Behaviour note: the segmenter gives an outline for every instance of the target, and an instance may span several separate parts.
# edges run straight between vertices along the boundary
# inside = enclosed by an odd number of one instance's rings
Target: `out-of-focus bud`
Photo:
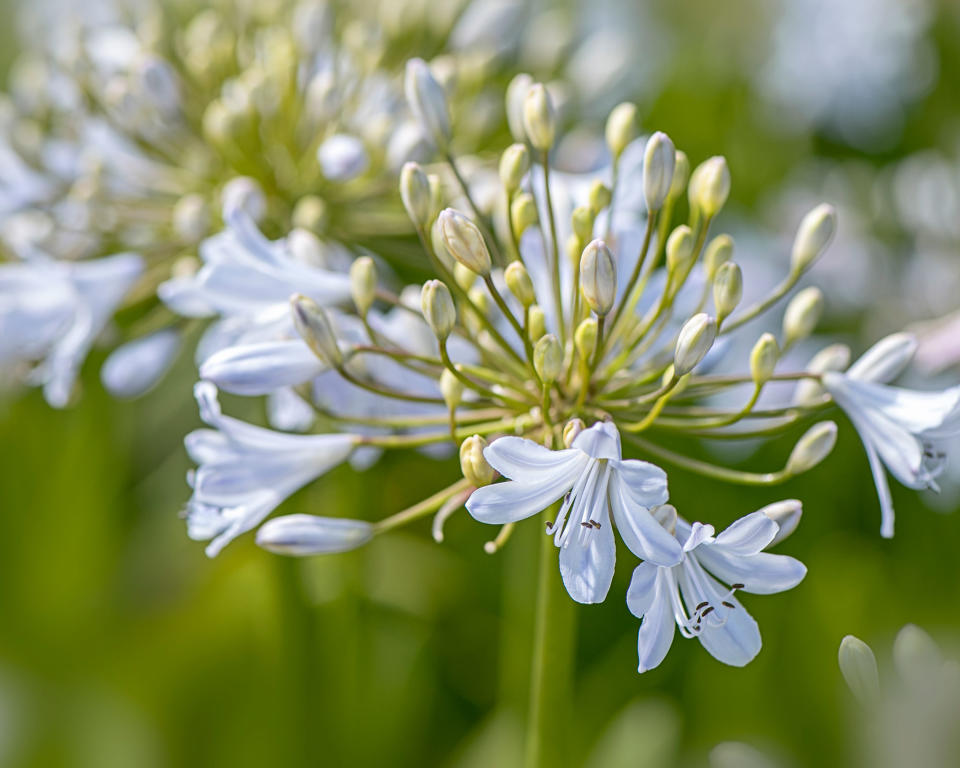
[[[417,228],[426,228],[430,222],[433,209],[431,187],[429,180],[419,165],[414,162],[407,162],[402,168],[400,176],[400,193],[403,204],[411,220]]]
[[[209,232],[211,221],[210,212],[203,196],[196,194],[189,194],[180,198],[174,206],[172,217],[174,231],[181,240],[187,243],[197,243]]]
[[[475,283],[477,275],[471,270],[458,262],[454,266],[453,273],[454,279],[458,286],[465,292],[469,292]]]
[[[490,311],[490,300],[486,291],[481,286],[476,286],[469,291],[468,296],[473,305],[485,316],[489,317]]]
[[[805,369],[808,373],[819,374],[834,371],[844,371],[850,365],[851,355],[851,349],[846,344],[833,344],[817,352]],[[815,379],[804,379],[798,382],[794,393],[793,402],[798,405],[809,405],[824,395],[825,391],[821,384]]]
[[[644,198],[649,212],[659,211],[671,189],[676,159],[676,151],[672,141],[666,134],[658,131],[653,134],[647,142],[644,154],[643,183]]]
[[[685,275],[692,264],[695,242],[691,229],[686,225],[679,225],[671,233],[667,240],[666,247],[666,261],[669,275]]]
[[[726,262],[719,268],[714,278],[713,287],[713,295],[718,325],[722,324],[738,305],[742,297],[742,274],[739,266],[733,262]]]
[[[759,387],[766,383],[772,377],[780,355],[779,346],[773,334],[763,333],[753,347],[750,357],[750,366],[751,376],[755,385]]]
[[[506,92],[506,111],[509,128],[515,142],[526,143],[527,138],[524,120],[524,105],[527,94],[534,82],[533,78],[528,73],[520,73],[513,78],[508,85]]]
[[[536,301],[533,285],[529,274],[522,262],[518,261],[513,261],[507,267],[504,273],[504,278],[509,290],[524,307],[528,307]]]
[[[567,238],[564,245],[564,251],[568,260],[576,270],[579,268],[580,257],[583,249],[583,244],[579,237],[572,232]]]
[[[351,266],[350,273],[351,294],[359,315],[364,318],[375,300],[377,282],[377,273],[375,264],[372,258],[368,256],[363,256],[356,259]]]
[[[581,418],[573,418],[565,424],[563,431],[563,443],[566,448],[570,448],[576,437],[587,427]]]
[[[625,102],[613,108],[608,117],[605,128],[605,136],[607,145],[615,161],[619,158],[623,151],[638,135],[637,107],[633,103]]]
[[[786,538],[795,531],[799,524],[802,514],[802,505],[799,500],[792,499],[776,502],[768,505],[759,510],[767,517],[778,524],[778,532],[767,547],[772,547]]]
[[[594,211],[588,206],[578,206],[573,211],[571,216],[572,228],[574,233],[581,243],[589,242],[592,238],[594,225],[595,215]]]
[[[534,348],[533,361],[535,370],[542,381],[546,384],[551,384],[556,381],[561,372],[563,363],[563,349],[557,337],[553,334],[546,334],[537,341]]]
[[[538,216],[535,202],[532,196],[527,193],[523,193],[516,196],[510,208],[511,223],[516,237],[521,238],[526,229],[535,224],[538,220]]]
[[[484,457],[484,450],[488,444],[484,438],[478,435],[474,435],[465,439],[461,445],[459,453],[462,473],[465,479],[473,486],[480,487],[490,484],[494,480],[495,472]]]
[[[261,221],[266,214],[267,208],[266,198],[259,184],[253,178],[243,176],[233,178],[224,185],[221,195],[222,207],[225,216],[229,216],[232,211],[239,209],[243,210],[256,222]]]
[[[556,127],[556,116],[551,98],[545,86],[540,83],[536,83],[529,88],[524,101],[523,118],[525,131],[533,148],[541,152],[547,152],[554,143]]]
[[[676,508],[672,505],[668,504],[664,504],[654,508],[650,511],[654,518],[664,529],[668,531],[671,535],[675,533],[678,516]]]
[[[485,276],[489,274],[491,267],[491,257],[479,228],[468,218],[454,209],[448,208],[440,213],[439,218],[440,228],[446,249],[457,261],[481,276]]]
[[[720,234],[712,239],[707,245],[703,257],[704,266],[708,279],[713,280],[719,268],[731,259],[734,251],[734,242],[731,236],[727,234]]]
[[[898,633],[893,644],[893,660],[896,671],[901,680],[919,690],[932,691],[944,683],[945,664],[938,645],[930,635],[918,626],[908,623]]]
[[[297,331],[314,354],[330,367],[337,368],[342,364],[342,355],[337,342],[337,338],[328,315],[314,300],[301,294],[294,294],[290,300],[293,320]]]
[[[789,303],[786,309],[783,320],[784,345],[788,347],[797,341],[809,337],[814,330],[822,314],[824,301],[822,292],[817,287],[811,286],[797,293]]]
[[[307,229],[295,228],[287,236],[285,240],[286,246],[293,259],[300,263],[323,269],[327,268],[327,252],[324,244],[317,235]]]
[[[674,357],[674,371],[676,377],[681,377],[692,371],[702,360],[712,346],[716,336],[716,321],[704,313],[700,313],[690,318],[683,326],[679,334]]]
[[[436,217],[430,227],[430,240],[431,246],[438,259],[447,270],[452,273],[458,263],[449,252],[446,246],[441,227],[440,219]]]
[[[724,156],[714,156],[701,163],[691,174],[688,190],[689,199],[692,207],[698,209],[706,218],[712,218],[721,210],[729,195],[731,180],[728,166]]]
[[[577,351],[583,361],[587,361],[591,360],[595,352],[598,341],[598,323],[595,318],[589,317],[582,321],[578,326],[575,332],[574,340]]]
[[[839,646],[838,659],[841,672],[849,688],[855,697],[863,704],[871,704],[879,695],[879,679],[878,668],[875,656],[871,648],[860,639],[852,635],[846,635]]]
[[[462,401],[464,392],[464,385],[453,372],[445,367],[441,374],[439,384],[442,396],[448,408],[452,410],[457,408]]]
[[[369,164],[369,160],[366,149],[362,141],[354,135],[340,133],[332,135],[321,144],[317,151],[317,158],[324,176],[328,179],[343,182],[356,178],[366,170]]]
[[[524,176],[529,169],[530,165],[529,151],[525,144],[516,143],[506,148],[501,157],[499,167],[499,173],[501,181],[510,197],[517,191]]]
[[[610,205],[612,200],[612,190],[597,178],[591,184],[588,195],[588,204],[595,215]]]
[[[405,94],[409,107],[421,126],[425,134],[431,138],[440,149],[447,147],[451,134],[451,128],[446,96],[443,88],[434,77],[428,65],[423,59],[414,58],[407,61],[405,75]]]
[[[346,552],[358,548],[371,540],[374,534],[373,526],[365,521],[346,518],[329,518],[303,514],[293,514],[274,518],[261,525],[256,534],[256,545],[275,554],[294,556],[306,556]]]
[[[671,181],[670,189],[668,193],[668,200],[674,200],[679,199],[682,195],[687,185],[690,174],[690,166],[689,159],[683,151],[677,150],[675,154],[674,172]]]
[[[329,213],[327,205],[323,199],[315,195],[308,195],[299,199],[292,212],[292,222],[294,226],[315,233],[322,233],[326,228],[329,218]]]
[[[535,304],[530,307],[528,321],[528,333],[531,342],[536,342],[543,337],[546,332],[545,314],[539,305]]]
[[[787,473],[791,475],[798,475],[812,469],[824,460],[831,452],[836,442],[837,434],[837,425],[830,420],[813,425],[797,442],[788,459],[786,466]]]
[[[444,341],[452,331],[456,322],[456,310],[449,290],[445,284],[438,280],[429,280],[423,286],[421,294],[421,307],[423,315],[431,329],[440,341]]]
[[[584,250],[580,260],[580,283],[581,291],[587,303],[598,316],[605,316],[612,309],[616,295],[616,270],[613,255],[604,242],[600,239],[591,241]]]
[[[819,205],[805,215],[799,226],[794,242],[791,257],[791,269],[793,273],[798,274],[807,270],[822,254],[832,239],[836,230],[837,216],[835,207],[825,203]]]
[[[427,174],[430,192],[430,213],[431,219],[443,206],[443,192],[441,180],[438,174]]]

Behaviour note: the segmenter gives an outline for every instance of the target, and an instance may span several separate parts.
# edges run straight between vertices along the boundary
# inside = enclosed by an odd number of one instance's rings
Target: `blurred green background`
[[[104,352],[88,360],[80,405],[64,412],[50,410],[36,391],[0,403],[0,766],[512,766],[519,762],[528,678],[539,524],[523,525],[500,555],[486,556],[481,545],[491,534],[460,513],[448,523],[445,545],[432,543],[427,522],[348,554],[298,562],[257,550],[248,534],[210,562],[176,515],[187,496],[182,435],[199,424],[190,392],[193,372],[188,359],[155,392],[134,403],[117,403],[104,393],[96,375]],[[633,563],[625,552],[607,603],[576,608],[577,633],[574,708],[550,714],[572,765],[609,766],[703,765],[713,744],[732,739],[751,742],[795,765],[849,765],[849,698],[836,666],[841,636],[851,632],[884,648],[902,624],[914,621],[942,637],[960,634],[957,606],[960,515],[935,513],[915,493],[894,487],[898,533],[892,542],[879,539],[879,509],[865,459],[853,430],[844,429],[831,461],[801,479],[774,490],[739,489],[671,471],[671,500],[682,513],[721,525],[779,498],[800,497],[806,510],[799,530],[779,549],[806,562],[810,574],[798,588],[779,596],[748,596],[745,603],[762,627],[764,651],[743,671],[722,666],[695,643],[677,641],[662,667],[641,677],[636,674],[636,622],[622,602]],[[770,6],[762,1],[656,3],[647,9],[666,36],[658,83],[639,99],[645,127],[666,130],[693,159],[726,153],[734,173],[733,206],[742,217],[761,216],[767,196],[812,158],[880,169],[920,149],[953,150],[960,114],[954,86],[960,77],[960,21],[952,3],[924,4],[933,14],[922,36],[938,62],[930,84],[908,102],[893,136],[865,148],[821,123],[790,132],[770,121],[753,76],[776,44]],[[430,463],[418,456],[390,456],[363,474],[342,468],[296,495],[282,510],[377,519],[456,478],[456,462]],[[859,322],[885,333],[882,317],[845,316],[830,329],[859,340]],[[786,439],[775,454],[747,460],[745,467],[778,466],[792,443]],[[909,258],[911,233],[891,225],[884,236]],[[0,52],[8,64],[15,46],[8,41]]]

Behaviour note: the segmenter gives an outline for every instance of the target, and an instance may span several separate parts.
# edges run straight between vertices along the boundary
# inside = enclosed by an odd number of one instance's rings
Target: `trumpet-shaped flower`
[[[884,467],[905,486],[915,489],[937,488],[936,478],[944,469],[947,460],[940,441],[960,433],[960,386],[937,392],[923,392],[886,385],[910,362],[917,343],[910,334],[896,334],[879,341],[844,373],[830,372],[823,374],[822,383],[834,400],[847,414],[860,436],[866,451],[881,505],[881,536],[891,538],[894,532],[894,510],[889,486]]]
[[[733,666],[743,666],[753,659],[761,649],[762,641],[757,623],[746,611],[734,595],[739,590],[757,594],[771,594],[793,588],[805,577],[806,567],[792,557],[763,552],[777,537],[780,526],[761,510],[743,517],[715,537],[713,526],[676,520],[675,537],[682,546],[682,561],[670,568],[650,562],[643,562],[634,570],[627,596],[628,610],[642,620],[638,636],[639,673],[659,666],[671,647],[676,627],[684,638],[696,638],[718,660]]]
[[[186,437],[185,444],[190,457],[200,465],[188,478],[193,490],[186,512],[189,536],[197,540],[212,540],[206,550],[208,556],[214,556],[235,537],[255,527],[283,501],[297,490],[347,459],[357,444],[357,436],[350,434],[290,435],[259,427],[222,414],[217,397],[216,387],[208,382],[200,382],[194,387],[201,418],[214,429],[198,429]]]
[[[611,521],[615,521],[621,537],[633,553],[652,562],[670,567],[681,560],[681,546],[651,515],[649,509],[667,502],[667,476],[660,468],[640,460],[622,460],[619,432],[611,422],[601,422],[579,433],[569,449],[553,451],[533,441],[517,437],[501,437],[483,451],[487,462],[509,481],[481,487],[472,494],[465,507],[480,523],[505,524],[532,516],[566,495],[555,522],[546,529],[560,549],[560,571],[570,597],[581,603],[601,603],[607,595],[614,572],[615,544]]]

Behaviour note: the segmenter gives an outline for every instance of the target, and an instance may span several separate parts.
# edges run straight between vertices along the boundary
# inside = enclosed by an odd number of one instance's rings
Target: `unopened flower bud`
[[[433,210],[431,188],[429,180],[419,165],[413,162],[407,162],[402,168],[400,176],[400,193],[403,204],[411,220],[417,228],[425,228],[429,223]]]
[[[799,226],[794,242],[791,257],[791,270],[795,275],[806,271],[822,254],[832,239],[836,229],[837,217],[835,208],[831,205],[825,203],[819,205],[805,215]]]
[[[714,156],[701,163],[691,174],[688,190],[689,199],[692,207],[699,209],[706,218],[712,218],[721,210],[729,195],[731,181],[728,167],[725,158],[721,156]]]
[[[556,117],[551,98],[545,86],[539,82],[529,88],[524,101],[523,118],[525,132],[533,148],[541,152],[547,152],[554,143],[556,127]]]
[[[722,323],[733,311],[739,303],[742,297],[742,275],[740,267],[735,262],[727,262],[719,268],[714,278],[713,287],[713,295],[718,325]]]
[[[189,194],[180,198],[174,206],[172,215],[174,231],[181,240],[187,243],[197,243],[209,232],[211,220],[209,209],[203,196],[196,194]]]
[[[577,351],[583,361],[587,361],[591,360],[595,352],[598,340],[598,321],[592,317],[588,317],[579,324],[575,332],[574,340]]]
[[[452,410],[457,408],[462,401],[464,392],[464,384],[453,372],[445,367],[441,374],[439,384],[442,396],[448,408]]]
[[[469,291],[468,296],[473,305],[485,316],[489,316],[490,312],[490,300],[486,291],[480,286],[476,286]]]
[[[530,341],[534,343],[544,336],[546,332],[545,314],[539,305],[535,304],[530,307],[528,315],[528,333]]]
[[[702,360],[711,348],[716,337],[716,321],[704,313],[700,313],[690,318],[682,327],[679,334],[674,356],[675,377],[681,377],[692,371]]]
[[[377,281],[376,265],[370,256],[362,256],[355,260],[351,266],[350,271],[351,294],[358,313],[362,317],[366,315],[375,300]]]
[[[298,200],[292,212],[291,220],[294,226],[315,233],[323,233],[329,220],[329,212],[326,202],[321,198],[315,195],[307,195]]]
[[[784,345],[788,346],[811,335],[820,319],[823,309],[823,295],[819,288],[811,286],[796,294],[787,306],[783,320]]]
[[[545,384],[552,384],[560,375],[563,363],[563,349],[557,337],[551,333],[543,336],[536,342],[533,355],[533,364],[538,375]]]
[[[578,206],[573,210],[571,218],[573,231],[580,243],[587,243],[592,239],[594,226],[595,212],[588,206]]]
[[[624,150],[638,135],[637,118],[637,108],[633,103],[625,102],[613,108],[608,117],[605,128],[605,136],[607,145],[614,159],[618,159]]]
[[[446,96],[443,88],[435,78],[426,62],[418,57],[407,61],[404,84],[406,99],[412,112],[420,124],[423,131],[440,148],[446,147],[451,135],[451,128]]]
[[[478,435],[474,435],[465,439],[461,445],[459,453],[462,473],[465,479],[473,486],[480,487],[490,484],[494,479],[495,471],[486,460],[483,453],[488,444],[484,438]]]
[[[678,516],[676,508],[672,505],[668,504],[664,504],[652,509],[651,513],[655,520],[666,530],[672,535],[675,533]]]
[[[456,310],[449,289],[443,282],[434,279],[424,283],[421,293],[421,307],[423,315],[431,329],[440,341],[444,341],[452,331],[456,322]]]
[[[759,510],[767,517],[778,524],[778,532],[767,547],[771,547],[785,539],[798,527],[802,514],[802,505],[799,500],[791,499],[777,502],[768,505]]]
[[[572,232],[566,239],[564,246],[564,251],[570,264],[577,270],[579,267],[580,259],[583,249],[583,244],[579,237]]]
[[[786,472],[791,475],[798,475],[812,469],[824,460],[831,452],[836,442],[837,434],[837,426],[835,422],[825,421],[813,425],[797,442],[788,459],[786,466]]]
[[[233,178],[224,185],[221,195],[222,207],[225,215],[229,215],[232,210],[241,209],[257,222],[261,221],[266,214],[267,210],[266,198],[261,187],[257,181],[249,177],[242,176]]]
[[[671,181],[670,189],[668,193],[668,200],[674,200],[679,199],[682,195],[687,185],[690,174],[690,164],[687,156],[682,150],[676,150],[675,155],[674,172]]]
[[[779,346],[773,334],[763,333],[753,347],[750,357],[750,366],[751,376],[755,385],[759,387],[766,383],[771,377],[779,360],[780,354]]]
[[[331,518],[302,514],[291,514],[267,520],[257,531],[256,540],[257,545],[275,554],[294,556],[305,556],[345,552],[358,548],[371,540],[374,534],[373,526],[366,521],[344,518]]]
[[[734,242],[731,236],[727,234],[720,234],[712,239],[707,245],[705,249],[703,258],[704,266],[708,279],[713,280],[719,268],[731,259],[734,251]]]
[[[508,85],[506,92],[506,112],[509,128],[514,141],[525,144],[527,138],[524,120],[524,105],[527,94],[534,82],[533,78],[528,73],[520,73],[513,78]]]
[[[523,178],[530,166],[529,150],[525,144],[516,143],[506,148],[501,157],[499,167],[499,173],[501,181],[507,193],[512,196],[518,189]]]
[[[578,418],[573,418],[565,424],[563,431],[563,443],[566,448],[570,448],[576,438],[586,427],[582,419]]]
[[[666,134],[658,131],[653,134],[647,142],[644,154],[643,181],[643,191],[647,209],[651,212],[658,211],[663,205],[671,189],[676,159],[676,151],[672,141]]]
[[[294,260],[300,263],[323,269],[327,268],[327,252],[326,247],[319,237],[311,231],[301,228],[295,228],[287,236],[285,240],[286,246]]]
[[[477,275],[471,270],[458,262],[454,264],[453,274],[454,279],[458,286],[465,292],[469,292],[476,281]]]
[[[666,260],[668,271],[671,275],[685,275],[692,264],[695,242],[691,229],[686,225],[679,225],[671,233],[667,240],[666,247]]]
[[[528,272],[522,262],[518,261],[513,261],[507,267],[504,273],[504,278],[508,288],[517,300],[526,308],[533,304],[536,300],[532,281]]]
[[[523,193],[516,196],[511,205],[510,210],[511,224],[515,235],[519,240],[527,228],[535,224],[538,220],[538,216],[535,202],[532,196],[527,193]]]
[[[806,371],[813,374],[819,374],[831,371],[842,371],[847,369],[850,364],[851,352],[850,348],[844,344],[832,344],[817,352],[806,367]],[[798,382],[793,397],[793,403],[799,405],[809,405],[824,395],[825,391],[820,382],[813,378],[807,378]]]
[[[477,274],[484,276],[489,274],[491,267],[491,258],[482,234],[476,224],[459,212],[450,207],[441,212],[438,218],[444,243],[447,250],[453,258]]]
[[[838,659],[841,672],[849,688],[855,697],[863,704],[868,704],[876,700],[879,694],[879,677],[878,668],[875,656],[869,645],[853,635],[846,635],[839,646]]]
[[[593,240],[584,250],[580,260],[580,283],[581,291],[587,303],[598,316],[605,316],[612,309],[616,295],[616,270],[613,255],[603,240]]]
[[[588,195],[588,204],[595,215],[610,205],[612,200],[612,190],[597,178],[591,184]]]
[[[294,294],[290,300],[294,324],[297,331],[314,354],[329,366],[335,368],[339,367],[342,362],[342,355],[337,342],[337,338],[328,315],[314,300],[301,294]]]

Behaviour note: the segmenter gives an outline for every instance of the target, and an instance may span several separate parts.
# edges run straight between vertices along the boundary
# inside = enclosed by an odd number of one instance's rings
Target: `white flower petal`
[[[876,450],[870,445],[864,442],[864,447],[876,488],[881,509],[881,537],[886,538],[892,538],[894,534],[895,512],[892,501],[892,497],[885,469]]]
[[[136,397],[146,392],[165,374],[180,348],[181,340],[180,334],[170,328],[129,342],[115,349],[105,362],[101,370],[101,379],[105,387],[112,395],[122,398]]]
[[[628,609],[636,618],[641,618],[651,609],[656,593],[658,567],[649,562],[641,562],[633,571],[626,598]]]
[[[749,555],[739,555],[725,551],[715,546],[706,545],[698,549],[695,557],[708,571],[727,584],[743,584],[743,591],[758,594],[773,594],[793,588],[803,580],[807,570],[803,563],[789,556],[762,552]]]
[[[671,609],[670,592],[676,588],[669,569],[657,569],[654,597],[649,608],[645,613],[638,634],[638,672],[642,674],[658,666],[664,659],[672,644],[675,632],[675,618]]]
[[[619,432],[613,422],[598,422],[589,428],[581,431],[573,441],[572,448],[581,451],[594,459],[604,459],[620,461],[621,455],[621,448]]]
[[[559,559],[561,575],[567,591],[572,599],[582,604],[593,604],[603,602],[609,590],[615,570],[615,541],[608,515],[604,515],[601,529],[593,528],[582,533],[578,531],[569,536],[560,549]]]
[[[761,511],[757,511],[738,519],[717,536],[715,541],[704,548],[715,549],[721,549],[727,553],[739,555],[750,555],[758,553],[769,545],[777,534],[778,530],[778,525]]]
[[[497,439],[484,450],[484,456],[490,465],[505,477],[523,482],[534,480],[536,476],[544,472],[553,473],[559,471],[574,472],[574,467],[585,466],[588,459],[580,451],[572,449],[553,451],[538,443],[524,438],[510,436]],[[575,478],[569,482],[572,487]]]
[[[609,488],[609,493],[614,519],[622,539],[633,554],[640,558],[661,566],[670,566],[678,564],[682,558],[682,548],[678,540],[657,522],[650,513],[649,509],[631,500],[621,479],[615,472]]]
[[[650,463],[638,460],[626,460],[613,463],[616,473],[620,477],[624,488],[634,502],[649,509],[662,505],[668,500],[667,477],[666,473],[659,467]]]
[[[847,371],[848,376],[865,381],[885,383],[899,375],[912,359],[917,348],[917,342],[914,336],[908,333],[895,333],[880,340],[862,355]]]
[[[750,616],[735,597],[728,596],[723,599],[735,607],[731,609],[726,607],[722,608],[723,623],[719,625],[713,619],[719,611],[715,611],[713,616],[703,620],[698,638],[705,649],[718,660],[732,666],[743,666],[750,662],[761,650],[762,642],[757,622]],[[708,586],[715,594],[717,598],[725,593],[723,587],[704,573]],[[680,582],[685,598],[689,594],[694,594],[690,591],[686,575],[681,574]]]
[[[677,527],[678,538],[684,541],[683,548],[683,552],[689,552],[697,548],[700,544],[712,540],[715,532],[712,525],[695,522],[691,524],[683,524],[678,520]],[[681,533],[684,528],[689,528],[685,535]]]
[[[345,552],[356,548],[368,542],[373,537],[373,528],[371,524],[362,520],[339,518],[331,518],[302,514],[295,514],[280,517],[267,521],[257,532],[256,543],[261,547],[277,554],[300,556]]]
[[[479,522],[491,524],[504,524],[517,521],[533,515],[545,509],[571,489],[581,471],[570,472],[567,468],[562,467],[555,471],[540,474],[535,482],[506,481],[492,484],[475,490],[465,504],[468,511]]]
[[[296,339],[238,345],[222,349],[210,356],[200,367],[200,377],[212,382],[225,391],[242,395],[262,395],[282,387],[295,386],[313,379],[325,370],[325,366],[310,350],[302,340]]]

